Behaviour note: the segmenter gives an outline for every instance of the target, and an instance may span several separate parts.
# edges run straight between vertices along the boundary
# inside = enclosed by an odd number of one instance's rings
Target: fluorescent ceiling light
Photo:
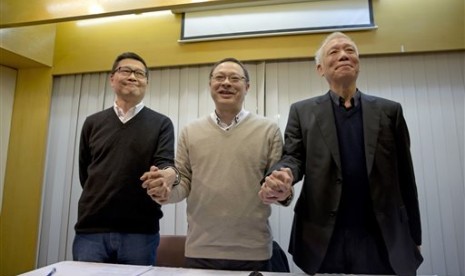
[[[164,15],[171,14],[169,15],[173,14],[169,11],[156,11],[154,12],[150,12],[138,14],[132,14],[116,16],[103,17],[99,18],[80,20],[76,22],[77,26],[88,26],[92,25],[105,24],[115,22],[119,22],[123,20],[130,20],[146,18]]]
[[[91,14],[97,14],[104,13],[105,11],[103,7],[100,4],[94,3],[89,6],[88,11]]]

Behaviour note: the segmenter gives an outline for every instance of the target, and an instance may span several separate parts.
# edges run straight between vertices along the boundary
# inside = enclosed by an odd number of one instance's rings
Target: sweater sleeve
[[[184,128],[179,136],[176,154],[176,168],[178,169],[181,176],[181,180],[179,184],[173,187],[169,198],[166,203],[176,203],[181,201],[189,195],[191,186],[192,173],[191,166],[189,161],[188,148],[188,141],[187,128]]]
[[[276,124],[276,128],[272,128],[274,129],[274,134],[271,141],[270,142],[270,146],[269,150],[268,161],[267,170],[268,170],[275,164],[280,160],[282,154],[283,148],[283,138],[280,130],[278,126]]]
[[[171,121],[168,117],[164,117],[161,123],[158,139],[157,147],[154,153],[153,158],[154,165],[160,168],[164,168],[168,166],[174,166],[174,129],[173,125]]]
[[[83,125],[80,138],[79,153],[79,175],[81,186],[82,187],[84,187],[84,185],[88,177],[88,167],[91,161],[91,157],[89,145],[89,134],[91,127],[90,127],[88,119],[86,119]]]

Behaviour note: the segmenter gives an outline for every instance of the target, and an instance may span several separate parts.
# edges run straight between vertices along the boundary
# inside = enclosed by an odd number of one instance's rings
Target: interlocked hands
[[[286,200],[292,196],[292,188],[293,178],[292,171],[288,168],[281,168],[280,170],[276,170],[266,177],[265,181],[262,185],[260,190],[258,194],[263,203],[268,204],[282,202]]]
[[[176,173],[174,169],[170,167],[162,170],[155,166],[151,166],[149,171],[144,173],[140,178],[143,182],[142,187],[146,189],[149,196],[155,201],[160,204],[161,204],[167,201],[170,195],[173,184],[176,179]]]

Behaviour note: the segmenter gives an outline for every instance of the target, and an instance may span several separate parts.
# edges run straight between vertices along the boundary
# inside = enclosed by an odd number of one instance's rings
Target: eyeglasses
[[[117,69],[113,71],[113,73],[117,72],[121,74],[121,75],[125,77],[129,77],[133,72],[134,74],[134,76],[139,79],[143,79],[147,77],[147,75],[145,71],[138,69],[134,70],[128,67],[118,67]]]
[[[227,79],[228,79],[230,83],[236,83],[240,82],[240,81],[245,79],[245,77],[238,75],[232,75],[228,76],[222,75],[214,75],[210,78],[216,82],[223,82]]]

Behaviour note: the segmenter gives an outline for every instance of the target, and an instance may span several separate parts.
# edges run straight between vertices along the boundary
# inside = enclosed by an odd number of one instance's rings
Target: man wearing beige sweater
[[[162,204],[179,202],[186,198],[188,227],[185,253],[187,266],[192,268],[234,270],[250,270],[271,271],[272,243],[273,239],[268,219],[271,213],[271,206],[262,203],[258,195],[260,188],[259,184],[265,173],[281,156],[283,143],[281,133],[277,124],[243,109],[244,100],[249,88],[249,73],[241,62],[233,58],[227,58],[216,63],[211,70],[209,83],[212,98],[215,104],[214,112],[187,125],[181,132],[178,142],[176,154],[176,166],[182,177],[179,185],[172,187],[156,179],[156,171],[147,172],[142,178],[145,187],[154,200]],[[286,199],[290,194],[281,194],[281,198]]]

